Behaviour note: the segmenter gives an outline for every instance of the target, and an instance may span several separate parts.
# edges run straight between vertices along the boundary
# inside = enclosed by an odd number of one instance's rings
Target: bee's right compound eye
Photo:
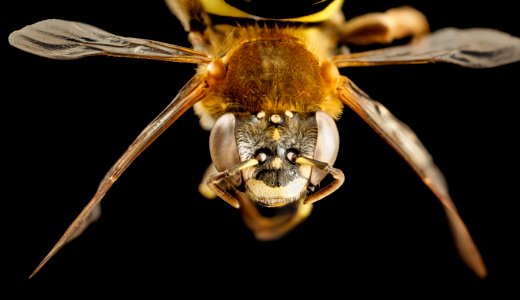
[[[211,158],[216,168],[219,172],[223,171],[239,163],[240,163],[237,146],[235,138],[235,117],[232,113],[228,113],[221,116],[216,122],[211,132],[209,141]]]

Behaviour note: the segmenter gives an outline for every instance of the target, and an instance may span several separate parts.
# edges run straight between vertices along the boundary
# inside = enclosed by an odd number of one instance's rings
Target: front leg
[[[312,210],[312,204],[305,204],[301,201],[295,204],[287,210],[281,209],[275,212],[273,216],[266,217],[261,214],[257,205],[249,198],[244,194],[235,189],[235,184],[231,182],[232,178],[239,172],[244,169],[258,164],[257,159],[251,159],[234,166],[222,172],[218,172],[212,164],[206,171],[203,181],[199,187],[199,191],[208,198],[219,197],[234,207],[239,208],[244,222],[248,228],[252,231],[256,239],[262,241],[267,241],[279,239],[291,231],[308,217]],[[269,208],[274,210],[279,208]]]
[[[370,13],[356,17],[344,23],[340,28],[340,39],[342,42],[362,45],[374,44],[376,43],[387,44],[395,40],[409,37],[416,39],[424,35],[429,33],[429,25],[427,19],[422,13],[411,7],[407,6],[403,6],[389,10],[383,13]]]
[[[240,203],[240,209],[243,220],[246,225],[253,233],[256,239],[260,241],[270,241],[279,239],[293,230],[298,225],[304,221],[310,214],[312,210],[312,204],[294,203],[292,208],[293,210],[283,212],[281,211],[274,215],[269,217],[263,216],[259,211],[258,206],[243,194],[236,197]]]

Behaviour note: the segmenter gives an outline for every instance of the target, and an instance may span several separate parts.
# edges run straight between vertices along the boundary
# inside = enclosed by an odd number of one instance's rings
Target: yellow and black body
[[[219,197],[240,210],[245,223],[259,240],[278,239],[292,230],[310,215],[313,203],[331,194],[344,183],[344,174],[333,166],[340,150],[337,122],[345,108],[353,110],[405,160],[440,201],[448,218],[458,250],[466,264],[480,277],[487,275],[485,265],[449,194],[444,177],[414,132],[390,113],[382,104],[372,99],[339,71],[340,68],[402,64],[449,63],[472,68],[487,68],[520,61],[520,39],[492,29],[444,29],[431,33],[425,15],[410,7],[401,7],[346,20],[341,10],[343,0],[319,1],[293,1],[287,6],[279,6],[276,1],[206,0],[168,0],[167,4],[183,25],[192,47],[183,47],[151,40],[118,36],[86,24],[55,19],[42,21],[13,32],[8,39],[12,45],[30,53],[54,59],[73,59],[97,55],[137,58],[197,64],[197,72],[172,101],[141,133],[103,178],[95,195],[36,270],[33,275],[65,244],[79,235],[98,215],[100,202],[113,184],[136,158],[188,109],[193,108],[200,119],[201,127],[211,131],[209,145],[213,163],[208,168],[199,187],[202,194],[209,198]],[[366,52],[350,53],[347,45],[385,44],[401,38],[410,38],[411,43]]]

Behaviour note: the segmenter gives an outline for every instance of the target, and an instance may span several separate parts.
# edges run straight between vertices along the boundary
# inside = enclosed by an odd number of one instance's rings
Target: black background
[[[208,201],[199,195],[196,188],[209,161],[207,132],[201,130],[194,112],[189,111],[141,155],[106,195],[102,218],[49,262],[34,279],[26,278],[92,196],[105,172],[140,132],[158,114],[194,72],[194,65],[100,57],[71,61],[53,61],[25,53],[7,45],[8,33],[43,19],[58,18],[89,23],[119,35],[146,38],[187,46],[186,34],[162,1],[131,3],[127,1],[70,1],[67,5],[54,1],[19,1],[1,9],[3,27],[2,74],[3,179],[2,184],[2,239],[4,283],[21,295],[28,293],[64,295],[93,294],[131,295],[135,293],[174,295],[188,291],[193,297],[205,294],[247,297],[251,295],[288,296],[315,293],[345,297],[361,294],[365,297],[380,294],[423,298],[429,295],[494,295],[518,292],[518,216],[512,205],[519,200],[518,189],[517,103],[520,63],[481,71],[443,64],[350,69],[341,71],[415,130],[448,180],[451,194],[481,251],[490,273],[486,280],[479,280],[466,268],[457,255],[440,204],[408,166],[356,115],[347,109],[338,124],[341,135],[341,150],[336,166],[344,170],[347,182],[337,192],[315,205],[312,216],[287,237],[275,242],[257,242],[242,223],[239,213],[221,200]],[[346,1],[345,10],[347,18],[410,3],[428,16],[433,30],[445,27],[490,27],[520,36],[518,17],[510,1],[491,1],[482,6],[473,1]]]

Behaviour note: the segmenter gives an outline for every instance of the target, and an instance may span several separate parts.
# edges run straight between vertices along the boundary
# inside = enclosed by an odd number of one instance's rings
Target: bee
[[[404,159],[439,200],[446,214],[459,252],[464,262],[480,277],[485,277],[487,272],[483,260],[449,194],[444,177],[414,132],[390,113],[382,104],[374,100],[340,72],[340,68],[405,64],[448,63],[471,68],[489,68],[520,61],[520,39],[499,31],[481,28],[461,29],[448,28],[430,33],[427,18],[413,7],[400,7],[380,13],[373,13],[346,20],[341,10],[343,0],[316,1],[304,0],[286,10],[281,8],[273,10],[269,1],[213,0],[166,0],[168,6],[184,27],[192,47],[184,47],[151,40],[118,36],[87,24],[55,19],[44,20],[11,33],[9,43],[22,50],[48,58],[68,60],[98,55],[159,60],[197,65],[197,71],[165,109],[146,127],[106,174],[94,196],[31,275],[35,275],[63,246],[78,236],[99,217],[101,200],[114,183],[139,155],[185,112],[192,108],[199,118],[202,127],[210,131],[209,145],[212,162],[203,176],[199,189],[202,195],[208,198],[218,197],[239,210],[246,225],[258,240],[276,240],[287,234],[308,217],[315,202],[327,197],[342,185],[345,178],[342,171],[334,166],[339,150],[339,136],[336,124],[345,106],[356,113]],[[411,43],[362,52],[350,52],[349,45],[389,44],[408,37]]]

